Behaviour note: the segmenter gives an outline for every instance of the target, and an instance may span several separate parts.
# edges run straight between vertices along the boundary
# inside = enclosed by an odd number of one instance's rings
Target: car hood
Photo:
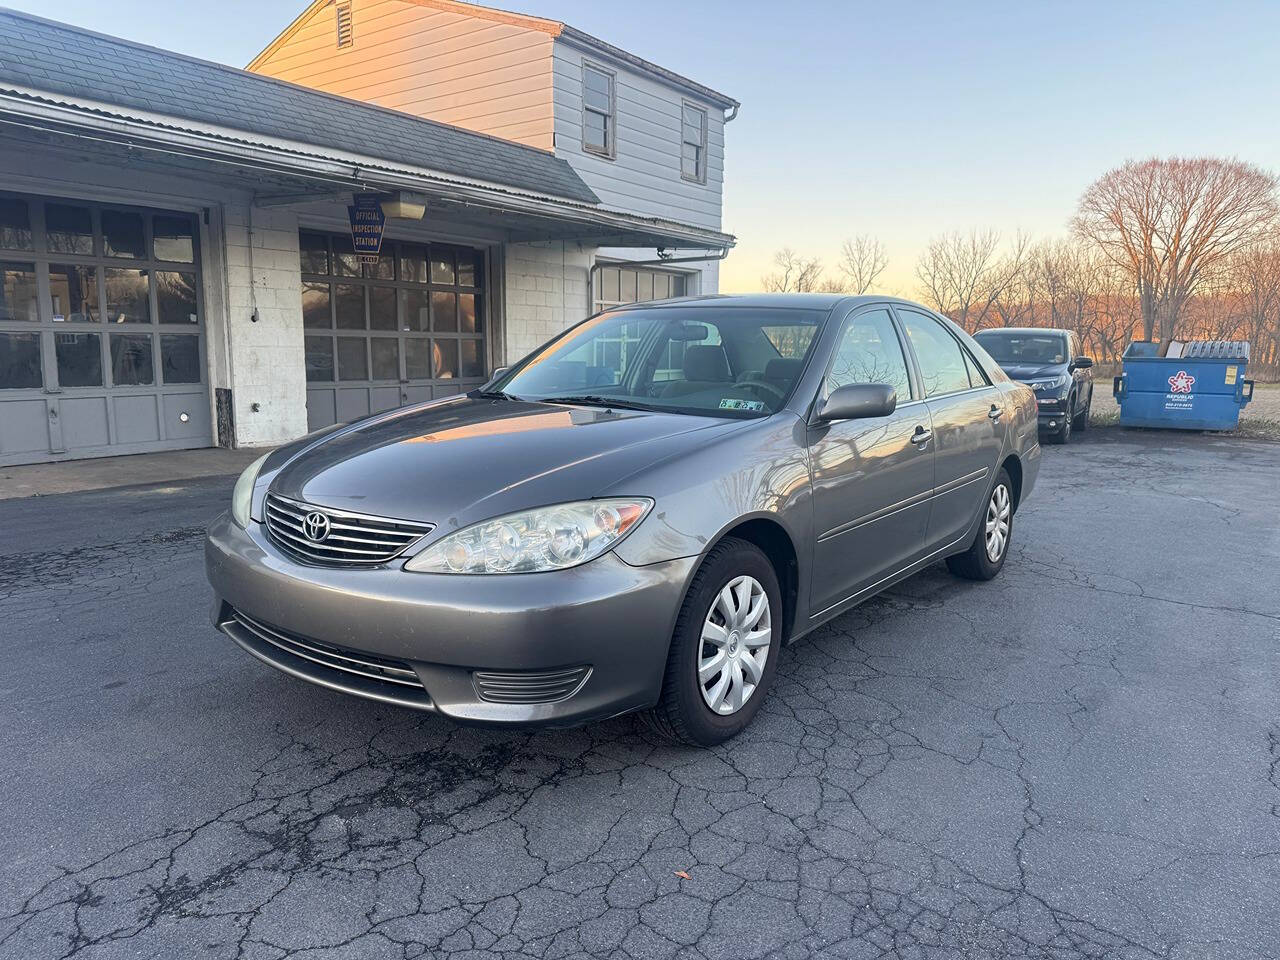
[[[1016,380],[1028,380],[1043,379],[1063,375],[1066,371],[1066,364],[1011,364],[1001,364],[1001,367],[1007,375]]]
[[[704,441],[710,433],[740,428],[744,422],[696,416],[463,396],[394,412],[326,435],[292,456],[269,483],[272,492],[315,505],[380,516],[425,521],[450,528],[538,505],[591,498],[605,492],[611,483]],[[622,492],[644,496],[642,481]]]

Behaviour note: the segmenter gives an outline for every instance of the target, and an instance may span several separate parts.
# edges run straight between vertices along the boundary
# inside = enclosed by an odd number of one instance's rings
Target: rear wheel
[[[947,558],[947,566],[952,573],[963,578],[975,580],[989,580],[994,578],[1002,568],[1007,554],[1013,526],[1014,508],[1010,478],[1006,470],[1001,467],[974,540],[966,552]]]
[[[671,644],[660,702],[644,716],[651,727],[667,738],[695,745],[710,746],[729,740],[747,726],[758,711],[772,681],[780,646],[782,611],[779,585],[771,562],[759,548],[748,542],[730,537],[714,547],[695,576],[678,618]]]

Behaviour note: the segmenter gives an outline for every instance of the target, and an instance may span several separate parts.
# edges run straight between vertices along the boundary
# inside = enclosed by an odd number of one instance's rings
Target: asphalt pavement
[[[1046,451],[1039,489],[1017,518],[1006,570],[989,585],[958,581],[939,564],[784,651],[770,699],[747,734],[714,751],[658,743],[627,717],[583,729],[527,733],[474,729],[314,688],[268,669],[211,629],[200,546],[203,525],[227,503],[230,477],[0,501],[0,958],[565,957],[1040,957],[1227,958],[1280,956],[1280,444],[1109,430]]]

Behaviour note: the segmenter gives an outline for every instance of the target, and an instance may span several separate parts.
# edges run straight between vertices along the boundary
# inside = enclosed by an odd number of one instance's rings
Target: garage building
[[[727,253],[734,239],[716,228],[607,204],[568,159],[548,150],[10,11],[1,11],[0,27],[0,465],[207,446],[250,446],[283,442],[333,422],[475,388],[493,371],[594,310],[613,303],[713,291],[716,273],[704,266]],[[360,193],[377,193],[390,213],[378,257],[363,263],[353,249],[347,208]],[[669,80],[676,104],[691,93]],[[619,58],[617,70],[644,70]]]

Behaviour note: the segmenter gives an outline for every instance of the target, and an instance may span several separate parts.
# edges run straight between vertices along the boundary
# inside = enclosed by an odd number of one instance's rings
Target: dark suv
[[[978,332],[974,338],[1011,378],[1027,383],[1034,391],[1037,399],[1040,429],[1058,443],[1067,443],[1073,429],[1083,431],[1088,425],[1093,389],[1092,358],[1082,355],[1078,335],[1070,330],[1044,328],[998,328]]]

